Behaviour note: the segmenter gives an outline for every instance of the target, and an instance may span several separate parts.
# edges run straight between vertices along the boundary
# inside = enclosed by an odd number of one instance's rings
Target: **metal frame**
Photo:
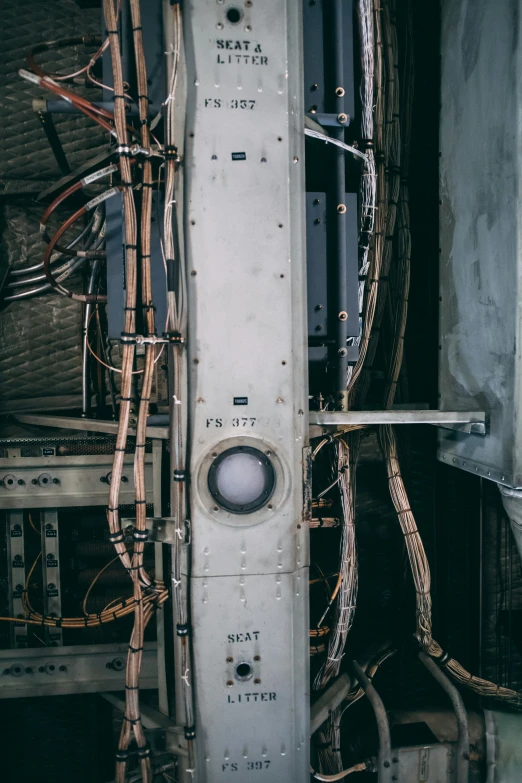
[[[125,682],[125,666],[128,647],[124,644],[105,644],[101,645],[82,645],[59,647],[36,648],[0,651],[0,699],[9,698],[60,695],[79,693],[92,693],[110,690],[123,690]],[[158,688],[156,642],[146,642],[144,647],[140,680],[140,686],[144,689],[153,689]]]
[[[25,585],[26,575],[25,557],[23,511],[9,511],[6,516],[7,557],[8,573],[9,612],[11,617],[23,616],[22,593]],[[25,648],[27,644],[27,625],[23,621],[19,624],[14,622],[11,626],[11,637],[14,648]]]
[[[60,577],[59,536],[58,513],[57,509],[47,509],[42,512],[41,519],[42,565],[42,571],[44,606],[44,614],[61,617],[61,599],[62,587]],[[45,628],[45,637],[48,644],[54,646],[63,645],[63,633],[60,627],[52,628]]]
[[[112,455],[81,455],[59,456],[54,455],[38,457],[22,457],[0,458],[0,506],[4,509],[27,508],[55,508],[85,505],[106,505],[109,479],[112,469]],[[133,503],[135,498],[133,467],[133,456],[129,455],[125,457],[125,468],[121,489],[121,504]],[[149,488],[152,484],[152,455],[146,454],[146,481]]]

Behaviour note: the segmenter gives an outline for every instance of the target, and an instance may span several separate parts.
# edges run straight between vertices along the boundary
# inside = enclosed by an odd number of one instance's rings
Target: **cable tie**
[[[124,535],[122,530],[119,531],[115,533],[110,533],[108,537],[110,542],[113,543],[119,543],[124,541]]]
[[[147,117],[147,119],[142,119],[141,118],[140,123],[142,126],[146,126],[150,125],[150,121]]]
[[[142,747],[137,748],[136,753],[139,759],[140,758],[146,758],[150,756],[151,754],[151,749],[148,742],[146,745]]]
[[[141,31],[143,26],[139,25],[131,28],[133,32],[140,30]]]
[[[127,401],[132,402],[133,400],[133,398],[131,397],[122,397],[121,396],[120,401]]]
[[[124,307],[124,311],[137,311],[137,308],[135,307]]]
[[[128,718],[125,714],[124,719],[125,721],[133,725],[135,725],[141,722],[141,717],[139,717],[136,719],[132,719]]]
[[[135,244],[125,244],[125,248],[128,249],[138,249],[138,246]]]
[[[131,157],[131,151],[129,146],[127,145],[120,145],[116,148],[115,152],[121,157]]]
[[[450,657],[449,653],[443,651],[441,655],[436,661],[437,665],[441,666],[445,665],[447,661]]]
[[[125,452],[126,450],[125,448],[117,447],[115,447],[114,451],[117,452]]]
[[[152,183],[142,183],[142,188],[153,188],[154,186],[154,184]],[[145,121],[142,121],[142,125],[143,123]]]
[[[110,35],[117,35],[119,34],[118,30],[111,30],[107,29],[107,34]]]
[[[186,479],[186,471],[184,470],[174,470],[173,475],[173,480],[177,482],[185,481]]]
[[[118,94],[113,94],[113,98],[116,99],[120,99],[125,100],[127,96]]]
[[[135,503],[135,505],[146,505],[147,503],[147,501],[145,500],[136,500]]]
[[[56,627],[61,628],[62,626],[62,619],[63,618],[59,617],[55,619],[56,621]]]
[[[117,512],[119,511],[119,507],[111,508],[113,507],[107,507],[107,510],[110,512]]]
[[[130,756],[130,752],[127,750],[117,750],[115,753],[115,758],[117,763],[122,763],[126,761]],[[125,720],[127,720],[126,717]]]
[[[177,635],[181,637],[185,637],[189,635],[189,628],[188,624],[177,624],[176,627],[176,631]]]
[[[130,653],[137,653],[143,651],[144,648],[143,647],[137,648],[132,647],[130,644],[128,649]]]
[[[130,566],[125,569],[129,572],[136,571],[140,570],[141,566]],[[138,601],[135,601],[135,603],[138,603]]]
[[[147,101],[149,103],[153,102],[152,101],[149,97],[148,95],[140,94],[137,95],[138,99],[142,99]]]
[[[193,726],[184,726],[184,735],[185,739],[190,740],[194,739],[196,736],[196,729],[195,725],[191,725]]]

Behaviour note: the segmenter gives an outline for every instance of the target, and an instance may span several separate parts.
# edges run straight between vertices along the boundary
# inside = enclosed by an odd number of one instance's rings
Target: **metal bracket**
[[[483,436],[487,434],[486,419],[486,413],[482,411],[449,411],[392,409],[379,411],[313,411],[309,412],[310,432],[310,437],[317,437],[348,426],[374,426],[384,424],[394,425],[405,424],[418,424],[431,425],[456,430],[463,433],[479,435]]]
[[[172,544],[179,543],[180,540],[176,524],[176,520],[172,517],[146,517],[146,527],[149,532],[149,536],[148,540],[158,543],[165,543]],[[123,527],[135,524],[135,518],[122,518],[121,522]],[[180,531],[184,542],[186,533],[184,529]]]
[[[341,115],[330,113],[307,112],[307,116],[322,126],[328,126],[347,127],[350,123],[351,119],[349,115],[345,114],[340,118]]]

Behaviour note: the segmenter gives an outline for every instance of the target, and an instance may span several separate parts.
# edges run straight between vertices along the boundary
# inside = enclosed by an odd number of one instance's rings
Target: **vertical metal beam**
[[[378,783],[391,783],[393,779],[390,729],[385,707],[379,695],[370,680],[360,666],[357,661],[353,661],[352,666],[356,677],[359,683],[364,690],[371,704],[376,718],[379,740],[378,765],[377,764],[378,779]]]
[[[8,511],[6,516],[7,558],[9,581],[9,613],[11,617],[23,617],[22,596],[25,585],[26,574],[24,550],[24,540],[23,511]],[[13,648],[27,648],[27,624],[23,623],[11,623],[11,635]]]
[[[469,757],[470,745],[468,719],[466,709],[462,698],[457,688],[443,672],[433,659],[421,651],[418,657],[425,667],[450,698],[456,717],[458,733],[457,752],[457,779],[456,783],[468,783],[469,777]]]
[[[42,512],[41,517],[42,563],[44,614],[60,617],[62,613],[61,602],[61,591],[59,557],[59,537],[58,514],[57,509],[47,509]],[[46,638],[51,646],[60,646],[63,642],[62,628],[46,628]]]
[[[333,314],[336,324],[336,394],[338,407],[343,410],[347,410],[347,376],[348,358],[347,339],[348,335],[347,294],[348,279],[347,268],[346,223],[347,217],[345,169],[345,152],[336,147],[335,191],[336,209],[336,251],[337,255],[336,278],[337,312]],[[335,105],[338,119],[347,117],[345,110],[345,85],[343,39],[343,8],[344,0],[334,0],[333,7],[334,64],[335,82]],[[333,135],[344,142],[344,127],[333,130]]]

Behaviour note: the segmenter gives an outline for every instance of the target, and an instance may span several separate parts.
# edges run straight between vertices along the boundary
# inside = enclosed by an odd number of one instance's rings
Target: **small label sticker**
[[[50,559],[46,561],[47,567],[58,567],[58,561],[54,559]]]
[[[45,456],[54,456],[55,454],[55,449],[52,447],[46,447],[42,448],[42,455]]]
[[[57,531],[54,529],[48,529],[50,530],[46,530],[45,533],[46,537],[50,537],[53,538],[57,537]]]
[[[428,781],[429,777],[429,748],[424,748],[420,751],[419,766],[419,781]]]
[[[233,400],[233,404],[236,405],[248,405],[248,397],[244,396],[240,397],[234,397]]]
[[[48,589],[47,592],[47,596],[50,597],[57,597],[59,594],[58,589]]]
[[[19,560],[15,560],[13,561],[12,562],[12,567],[15,568],[24,568],[24,562]]]
[[[244,152],[232,152],[231,155],[233,161],[239,161],[246,160],[246,153]]]
[[[18,537],[22,537],[22,530],[11,530],[11,537],[13,538]]]

